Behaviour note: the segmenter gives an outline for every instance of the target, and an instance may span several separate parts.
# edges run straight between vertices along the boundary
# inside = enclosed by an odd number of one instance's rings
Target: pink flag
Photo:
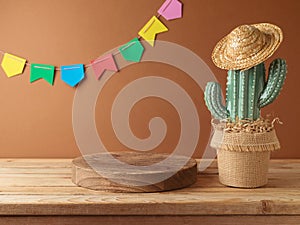
[[[92,67],[94,71],[96,78],[99,79],[104,72],[105,70],[118,71],[118,69],[115,62],[114,58],[112,54],[109,54],[102,57],[100,57],[96,59],[91,62],[92,63]]]
[[[166,0],[159,10],[158,11],[159,14],[163,16],[166,20],[170,20],[180,18],[182,17],[182,4],[180,1],[176,0]]]

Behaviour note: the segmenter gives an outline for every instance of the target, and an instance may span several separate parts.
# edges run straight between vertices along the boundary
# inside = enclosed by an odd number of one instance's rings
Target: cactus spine
[[[228,72],[226,94],[226,107],[222,105],[221,98],[221,93],[220,84],[213,82],[209,82],[206,87],[205,94],[205,101],[208,108],[213,116],[218,119],[229,119],[232,121],[239,119],[257,120],[260,116],[260,109],[265,106],[273,102],[277,97],[283,85],[286,75],[286,62],[282,59],[276,59],[271,63],[267,82],[266,82],[264,62],[247,70],[229,70]]]

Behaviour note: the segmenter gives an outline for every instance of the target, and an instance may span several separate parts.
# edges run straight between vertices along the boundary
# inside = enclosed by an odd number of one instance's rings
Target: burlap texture
[[[239,133],[227,132],[222,129],[215,129],[215,131],[211,141],[211,145],[213,148],[225,150],[230,151],[272,151],[280,149],[280,144],[276,135],[275,128],[268,132],[256,133],[249,133],[243,132]]]
[[[219,179],[221,183],[227,186],[237,187],[244,188],[254,188],[266,185],[268,180],[267,176],[269,163],[270,153],[269,151],[246,152],[236,151],[218,150],[218,159]]]

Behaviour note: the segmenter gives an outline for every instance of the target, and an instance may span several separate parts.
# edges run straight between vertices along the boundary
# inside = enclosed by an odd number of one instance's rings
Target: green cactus
[[[229,70],[228,72],[226,94],[226,107],[222,105],[221,94],[221,89],[219,84],[215,82],[209,82],[206,87],[205,92],[205,101],[208,108],[213,116],[218,119],[229,119],[232,121],[236,121],[236,119],[243,120],[241,119],[255,120],[260,117],[260,109],[265,106],[273,102],[277,97],[283,85],[286,75],[286,62],[282,59],[275,59],[270,65],[268,78],[266,82],[264,63],[259,64],[247,70]]]

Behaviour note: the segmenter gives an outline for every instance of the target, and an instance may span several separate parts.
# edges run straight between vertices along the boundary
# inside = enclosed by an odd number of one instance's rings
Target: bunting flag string
[[[61,76],[61,80],[73,88],[84,79],[84,69],[90,67],[93,69],[96,79],[99,80],[106,70],[109,70],[117,72],[118,68],[114,58],[115,55],[120,54],[126,61],[140,62],[144,51],[144,47],[140,41],[141,37],[154,48],[155,41],[157,34],[168,31],[168,29],[159,18],[161,16],[167,20],[177,19],[182,17],[182,3],[178,0],[166,0],[157,12],[159,14],[151,18],[138,33],[139,36],[134,38],[119,48],[117,52],[108,54],[91,61],[91,63],[86,65],[81,64],[69,65],[58,67],[46,64],[30,63],[25,59],[12,54],[6,53],[0,50],[0,54],[3,54],[1,66],[7,77],[12,77],[23,73],[25,66],[30,66],[30,84],[40,79],[43,79],[50,84],[54,85],[55,71],[60,71]]]

